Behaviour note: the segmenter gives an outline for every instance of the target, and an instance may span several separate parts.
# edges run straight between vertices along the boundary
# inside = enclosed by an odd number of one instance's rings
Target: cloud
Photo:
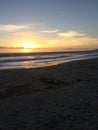
[[[43,30],[40,32],[45,33],[56,33],[60,31],[58,30]]]
[[[98,48],[98,38],[89,37],[88,35],[88,37],[86,36],[82,37],[71,38],[67,38],[63,37],[65,38],[60,38],[56,44],[55,42],[56,47],[58,44],[58,46],[62,46],[66,48],[72,48],[77,50],[79,48],[83,48],[84,49],[88,48],[89,49],[93,49]]]
[[[86,36],[86,34],[80,33],[76,31],[69,31],[67,32],[59,33],[57,34],[61,37],[69,38],[80,37]]]
[[[12,24],[4,25],[0,24],[0,31],[4,31],[9,32],[20,30],[26,29],[30,29],[30,25],[13,25],[15,24],[11,25]]]
[[[25,49],[22,47],[11,47],[13,46],[8,47],[4,46],[0,46],[0,49]]]

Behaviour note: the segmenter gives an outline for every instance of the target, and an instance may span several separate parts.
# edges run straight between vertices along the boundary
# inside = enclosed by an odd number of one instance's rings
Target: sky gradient
[[[25,48],[25,52],[42,51],[58,51],[71,50],[75,50],[98,49],[98,0],[1,0],[0,3],[0,52],[22,52]]]

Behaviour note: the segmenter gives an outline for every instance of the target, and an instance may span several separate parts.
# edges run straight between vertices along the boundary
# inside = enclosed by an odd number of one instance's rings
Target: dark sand
[[[0,70],[0,130],[98,130],[98,58],[95,59],[78,61],[62,64],[55,66],[43,68],[30,69],[12,70]]]

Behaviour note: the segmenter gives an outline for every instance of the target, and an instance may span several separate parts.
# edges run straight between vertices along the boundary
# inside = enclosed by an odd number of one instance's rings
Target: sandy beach
[[[55,66],[39,68],[29,69],[4,70],[0,70],[0,130],[98,130],[98,58],[93,59],[77,61],[61,64]]]

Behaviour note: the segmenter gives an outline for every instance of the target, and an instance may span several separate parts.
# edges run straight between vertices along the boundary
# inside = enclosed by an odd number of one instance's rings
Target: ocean
[[[0,69],[9,69],[26,68],[32,68],[41,67],[54,65],[62,63],[64,63],[72,61],[87,59],[95,58],[98,57],[98,51],[83,51],[85,52],[80,51],[78,52],[56,52],[40,53],[24,53],[10,54],[4,53],[6,54],[2,53],[0,55]]]

